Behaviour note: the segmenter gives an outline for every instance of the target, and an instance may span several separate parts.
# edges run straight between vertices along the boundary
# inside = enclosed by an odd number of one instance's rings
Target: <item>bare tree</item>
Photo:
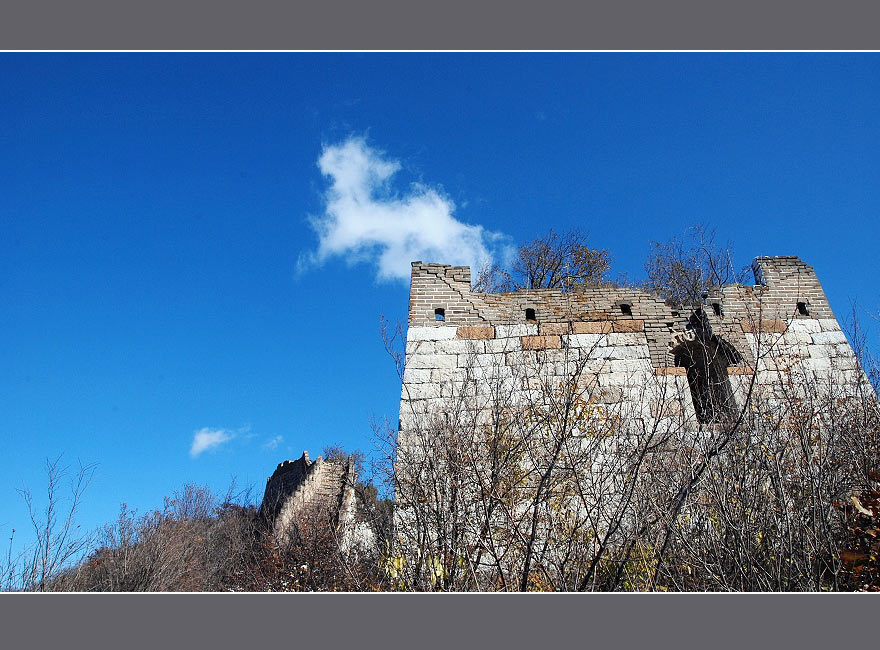
[[[647,274],[646,288],[673,304],[691,307],[699,305],[710,289],[737,282],[743,282],[749,268],[736,269],[731,247],[717,244],[715,240],[715,231],[698,224],[688,229],[684,239],[674,237],[667,242],[651,242],[651,254],[645,266]]]
[[[502,293],[515,291],[517,286],[508,270],[496,262],[486,262],[479,269],[476,277],[472,282],[472,290],[476,292],[485,293]]]
[[[40,511],[30,490],[26,488],[19,491],[26,504],[36,541],[16,557],[12,556],[11,541],[6,563],[4,589],[17,589],[29,591],[49,591],[53,579],[89,550],[92,539],[75,521],[83,496],[93,477],[95,465],[80,465],[71,478],[67,498],[62,493],[64,480],[70,472],[69,468],[61,465],[61,457],[54,460],[46,460],[47,485],[44,509]]]
[[[480,269],[473,283],[474,291],[489,293],[507,292],[519,289],[535,289],[548,288],[575,291],[602,283],[610,266],[610,253],[603,249],[594,249],[588,246],[586,236],[576,229],[560,235],[551,229],[547,235],[521,246],[510,271],[497,264],[487,264]]]

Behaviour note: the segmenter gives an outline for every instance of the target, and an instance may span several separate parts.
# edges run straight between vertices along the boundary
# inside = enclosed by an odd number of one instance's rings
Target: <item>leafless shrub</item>
[[[382,559],[383,570],[396,588],[418,590],[694,590],[779,591],[871,589],[877,587],[878,487],[880,456],[876,365],[868,356],[856,322],[849,335],[858,361],[820,372],[795,361],[810,356],[771,332],[761,332],[761,314],[751,314],[755,368],[738,376],[734,390],[726,368],[742,361],[731,347],[713,335],[701,308],[709,290],[744,279],[745,270],[737,271],[729,248],[716,245],[712,232],[696,227],[689,243],[656,244],[648,266],[649,287],[672,303],[691,309],[686,344],[675,349],[676,363],[687,371],[676,383],[649,376],[623,388],[623,398],[610,401],[598,390],[592,350],[537,351],[511,367],[511,352],[495,366],[484,367],[473,354],[463,379],[442,387],[443,405],[417,411],[404,399],[400,426],[378,430],[385,449],[385,473],[395,497],[394,543]],[[668,413],[664,410],[675,403],[689,407]],[[402,371],[403,353],[392,354]],[[492,282],[491,270],[476,283]]]
[[[460,385],[450,384],[446,407],[428,414],[410,413],[405,431],[381,431],[387,452],[386,469],[395,493],[395,546],[384,559],[384,570],[399,588],[421,590],[543,590],[614,589],[628,580],[624,567],[646,533],[640,525],[647,512],[644,491],[652,488],[648,470],[654,456],[683,428],[681,417],[645,418],[646,398],[626,399],[636,395],[650,395],[665,403],[683,398],[669,393],[665,384],[619,387],[625,398],[606,405],[592,370],[592,350],[565,349],[521,354],[510,375],[479,366],[475,355]],[[554,373],[558,364],[570,369],[563,378]]]
[[[651,254],[645,265],[647,276],[646,288],[662,297],[672,304],[688,306],[699,306],[709,289],[737,282],[742,283],[748,274],[748,268],[737,269],[733,261],[732,248],[715,243],[715,232],[702,225],[690,227],[684,239],[674,237],[667,242],[651,242]]]
[[[17,553],[13,553],[14,529],[11,536],[7,555],[0,571],[1,586],[4,591],[50,591],[56,577],[63,574],[89,550],[93,539],[76,522],[76,516],[84,494],[93,477],[95,465],[80,465],[69,481],[69,491],[66,497],[63,489],[65,480],[70,473],[70,469],[61,465],[61,457],[46,461],[46,473],[47,477],[45,503],[41,511],[37,505],[33,494],[28,488],[19,491],[26,504],[35,540],[30,546]]]
[[[474,292],[494,293],[515,291],[519,289],[533,289],[548,288],[575,291],[602,283],[610,267],[610,255],[607,250],[590,248],[586,236],[577,229],[560,234],[551,229],[548,234],[521,246],[510,270],[496,263],[482,266],[472,284]]]

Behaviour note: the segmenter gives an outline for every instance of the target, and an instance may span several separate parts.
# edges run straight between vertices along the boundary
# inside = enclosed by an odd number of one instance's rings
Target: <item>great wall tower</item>
[[[445,408],[473,376],[510,383],[509,390],[526,394],[538,379],[534,372],[565,378],[574,362],[585,362],[579,377],[593,403],[609,406],[628,401],[643,404],[645,418],[679,416],[698,425],[717,418],[718,403],[728,410],[742,404],[748,386],[770,387],[778,381],[778,373],[797,369],[814,377],[833,375],[841,385],[856,385],[864,380],[855,356],[831,310],[814,270],[795,256],[757,258],[754,262],[755,286],[727,285],[707,295],[703,305],[695,311],[671,306],[652,294],[633,289],[602,286],[569,294],[556,289],[522,290],[513,293],[487,294],[471,291],[469,268],[413,262],[400,415],[400,439],[405,442],[408,429],[419,419]],[[702,363],[693,351],[696,341],[711,352]],[[676,397],[659,402],[659,394]],[[718,393],[703,396],[704,388]],[[661,390],[664,383],[674,390]]]

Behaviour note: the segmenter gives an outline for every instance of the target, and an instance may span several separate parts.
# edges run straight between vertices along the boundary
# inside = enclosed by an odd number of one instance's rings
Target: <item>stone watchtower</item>
[[[645,418],[676,416],[692,421],[696,426],[716,421],[743,401],[746,388],[752,383],[769,388],[779,380],[779,373],[797,370],[813,377],[833,375],[841,385],[857,385],[865,378],[829,305],[813,269],[795,256],[755,258],[755,286],[727,285],[708,295],[703,305],[686,311],[645,292],[631,288],[599,287],[568,294],[556,289],[522,290],[511,293],[485,294],[471,291],[470,268],[413,262],[412,269],[406,351],[400,410],[400,441],[405,444],[408,432],[426,418],[445,410],[469,383],[475,385],[475,395],[490,382],[506,382],[510,393],[521,391],[524,400],[537,381],[535,359],[540,359],[541,373],[564,379],[573,359],[584,361],[582,381],[592,403],[610,407],[625,402],[642,404]]]

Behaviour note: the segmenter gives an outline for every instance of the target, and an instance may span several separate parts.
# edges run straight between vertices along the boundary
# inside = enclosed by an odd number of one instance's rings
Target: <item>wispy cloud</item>
[[[342,143],[325,146],[318,160],[319,170],[331,181],[324,197],[324,212],[309,219],[319,238],[318,250],[302,255],[299,261],[300,270],[322,265],[329,257],[340,256],[350,262],[369,262],[375,264],[377,277],[383,280],[409,280],[412,260],[478,267],[504,253],[508,239],[505,235],[489,231],[478,225],[469,225],[453,217],[455,205],[441,190],[422,184],[413,184],[403,194],[393,193],[391,181],[402,165],[369,145],[360,137],[351,137]]]
[[[190,457],[195,458],[209,450],[215,449],[234,438],[236,434],[226,429],[217,429],[204,428],[195,431],[190,451]]]
[[[263,444],[263,448],[270,450],[275,450],[283,441],[283,435],[277,435],[272,438]]]

